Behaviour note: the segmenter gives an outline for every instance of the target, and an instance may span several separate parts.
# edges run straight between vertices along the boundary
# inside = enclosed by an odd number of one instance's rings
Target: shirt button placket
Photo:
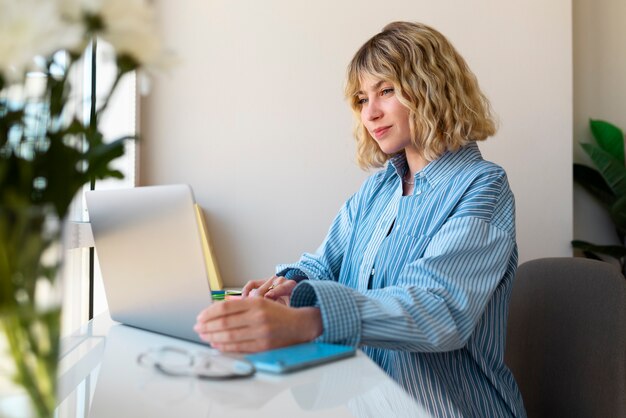
[[[363,291],[367,290],[369,282],[374,273],[374,261],[379,248],[382,242],[386,236],[397,213],[401,194],[393,197],[389,204],[383,213],[372,235],[371,239],[366,248],[363,258],[359,273],[360,278],[358,282],[359,290]]]

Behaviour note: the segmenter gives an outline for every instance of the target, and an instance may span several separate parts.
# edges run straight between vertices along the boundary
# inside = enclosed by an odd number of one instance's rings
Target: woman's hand
[[[310,341],[322,334],[323,327],[320,310],[314,307],[293,308],[259,297],[253,297],[244,299],[227,301],[212,304],[199,314],[194,329],[203,341],[210,343],[213,347],[225,352],[256,352]]]
[[[249,297],[264,297],[273,300],[287,302],[293,290],[297,284],[295,281],[287,279],[283,277],[275,276],[265,280],[256,280],[250,281],[243,287],[242,294],[243,298]]]
[[[242,297],[245,298],[249,296],[256,296],[257,292],[257,289],[267,282],[273,279],[275,276],[268,279],[264,279],[254,280],[248,281],[242,290]]]

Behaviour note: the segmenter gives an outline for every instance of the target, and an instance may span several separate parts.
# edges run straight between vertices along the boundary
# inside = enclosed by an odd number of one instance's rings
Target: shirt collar
[[[406,156],[404,153],[400,153],[391,157],[388,164],[386,169],[387,175],[394,172],[401,180],[405,173],[406,167]]]
[[[425,178],[433,187],[439,183],[448,179],[456,173],[458,167],[466,162],[483,159],[476,142],[473,141],[468,144],[455,151],[447,151],[439,158],[427,164],[425,168],[420,171],[421,176]],[[386,170],[388,175],[394,171],[401,179],[404,174],[406,169],[406,157],[403,152],[390,158],[389,163]]]

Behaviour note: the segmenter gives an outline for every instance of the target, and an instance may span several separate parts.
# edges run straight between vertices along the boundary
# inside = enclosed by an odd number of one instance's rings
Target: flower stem
[[[30,309],[26,310],[20,307],[14,313],[5,312],[0,319],[9,345],[9,350],[16,369],[15,381],[25,389],[39,418],[48,418],[53,416],[56,403],[56,367],[58,355],[58,334],[60,318],[60,310],[56,309],[48,312],[36,313]]]

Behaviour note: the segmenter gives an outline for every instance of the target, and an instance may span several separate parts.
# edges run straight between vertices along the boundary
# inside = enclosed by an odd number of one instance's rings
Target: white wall
[[[575,97],[574,116],[574,160],[592,166],[591,162],[582,151],[578,142],[593,142],[588,126],[589,118],[607,120],[626,131],[626,32],[623,27],[626,16],[626,0],[574,0],[573,5],[574,27],[574,93]],[[599,244],[617,244],[618,240],[611,222],[605,210],[580,186],[576,186],[574,197],[574,238],[587,240]]]
[[[322,240],[331,221],[343,201],[356,190],[366,175],[355,166],[351,115],[342,95],[345,67],[358,47],[391,20],[414,20],[430,24],[448,36],[472,66],[501,120],[500,134],[480,146],[486,157],[504,166],[518,201],[518,233],[521,261],[542,256],[570,255],[572,212],[571,158],[572,146],[571,3],[565,0],[530,0],[522,2],[393,0],[293,1],[182,0],[177,2],[158,1],[163,30],[169,45],[178,52],[182,62],[169,77],[158,77],[142,107],[142,131],[140,184],[191,183],[199,203],[208,211],[210,229],[225,282],[232,286],[273,273],[274,263],[295,261],[303,251],[313,251]]]

